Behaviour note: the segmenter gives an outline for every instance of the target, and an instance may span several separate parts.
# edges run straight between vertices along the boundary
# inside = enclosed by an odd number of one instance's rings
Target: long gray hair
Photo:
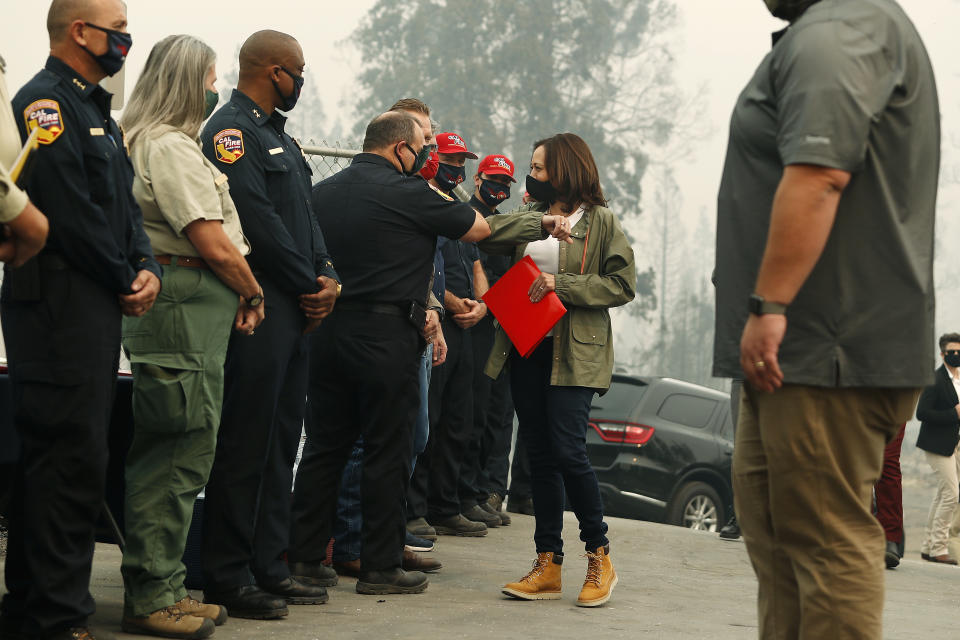
[[[212,48],[197,38],[187,35],[173,35],[165,38],[154,45],[134,88],[128,105],[122,115],[121,122],[127,142],[132,148],[140,136],[159,127],[176,129],[183,132],[192,138],[198,137],[205,110],[205,81],[207,73],[216,60],[216,54]]]

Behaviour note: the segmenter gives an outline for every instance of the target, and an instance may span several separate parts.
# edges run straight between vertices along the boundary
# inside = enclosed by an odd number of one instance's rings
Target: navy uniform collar
[[[495,208],[491,211],[488,205],[478,198],[477,198],[475,191],[471,196],[469,203],[473,208],[480,212],[484,217],[488,217],[491,215],[495,215],[501,213]]]
[[[384,166],[400,173],[392,163],[391,161],[377,154],[366,152],[355,155],[350,164],[359,163],[367,163]]]
[[[75,70],[62,60],[54,56],[49,56],[45,65],[45,69],[61,77],[67,85],[73,88],[84,99],[90,100],[95,103],[103,114],[105,118],[109,118],[111,102],[113,95],[97,83],[93,83],[87,80]]]
[[[279,113],[276,109],[270,114],[266,114],[263,108],[240,90],[234,89],[231,95],[230,102],[234,103],[239,107],[240,111],[246,114],[257,126],[262,126],[270,122],[282,132],[287,118]]]
[[[85,98],[89,98],[98,89],[108,96],[108,98],[112,98],[112,94],[103,89],[99,84],[88,81],[65,62],[58,58],[53,56],[49,56],[45,65],[45,69],[54,73],[64,79],[67,85],[69,85]]]

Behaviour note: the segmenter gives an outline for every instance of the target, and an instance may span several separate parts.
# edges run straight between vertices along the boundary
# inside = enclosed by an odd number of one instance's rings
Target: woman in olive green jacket
[[[572,245],[550,238],[518,246],[509,243],[508,234],[497,234],[479,246],[488,253],[513,254],[516,261],[528,254],[542,271],[528,291],[531,301],[538,302],[549,292],[554,290],[568,310],[548,336],[528,359],[515,352],[501,327],[485,371],[495,378],[509,359],[512,394],[519,422],[519,437],[523,438],[530,460],[536,524],[535,539],[537,558],[531,571],[519,581],[504,586],[503,594],[526,600],[559,599],[564,497],[565,492],[579,521],[588,559],[587,576],[577,602],[578,606],[598,606],[606,602],[618,580],[609,557],[609,546],[597,479],[586,454],[585,436],[593,394],[609,389],[613,365],[613,344],[609,308],[626,304],[634,298],[636,279],[633,251],[614,213],[606,208],[595,163],[587,144],[575,134],[563,133],[535,143],[526,190],[539,202],[534,208],[555,215],[565,215],[571,227]]]

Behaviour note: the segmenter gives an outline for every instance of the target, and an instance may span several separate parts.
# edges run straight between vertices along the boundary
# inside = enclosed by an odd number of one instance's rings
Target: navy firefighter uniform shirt
[[[434,190],[421,178],[404,176],[388,159],[370,153],[356,155],[348,167],[317,184],[313,190],[313,206],[334,257],[343,275],[343,301],[396,304],[405,308],[412,301],[424,302],[434,264],[437,237],[458,238],[467,233],[475,221],[475,214],[472,208]]]
[[[128,294],[138,271],[146,269],[161,277],[162,273],[154,258],[149,239],[143,229],[141,211],[132,194],[134,174],[119,128],[110,115],[111,95],[98,84],[89,82],[61,60],[51,56],[43,69],[18,91],[12,102],[21,137],[25,139],[37,128],[39,145],[24,185],[32,201],[49,218],[50,230],[44,253],[57,253],[74,268],[107,289],[118,294]]]
[[[311,205],[311,170],[299,146],[283,129],[287,119],[276,110],[270,115],[244,93],[234,90],[228,103],[210,117],[201,135],[203,153],[228,176],[231,195],[236,205],[243,230],[252,247],[248,262],[256,274],[265,276],[290,296],[319,291],[316,276],[321,275],[340,281],[327,250],[322,233],[313,215]]]

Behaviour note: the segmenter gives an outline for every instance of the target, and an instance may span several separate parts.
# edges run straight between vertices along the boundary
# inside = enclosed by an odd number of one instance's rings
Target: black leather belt
[[[334,310],[355,311],[388,315],[405,318],[408,316],[408,312],[404,310],[397,304],[379,303],[368,303],[357,301],[340,301],[335,304]]]

